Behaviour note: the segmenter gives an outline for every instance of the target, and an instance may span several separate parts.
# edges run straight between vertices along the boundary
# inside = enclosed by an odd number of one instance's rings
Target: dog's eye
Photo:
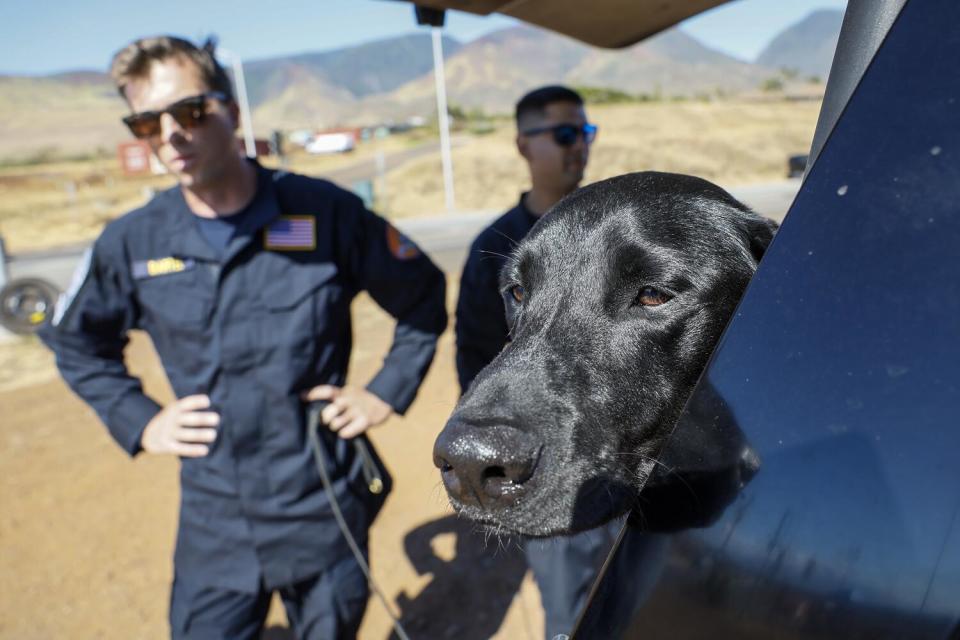
[[[658,306],[668,302],[671,298],[669,295],[653,287],[648,286],[641,289],[633,304],[648,307]]]
[[[523,287],[519,285],[514,285],[510,290],[512,297],[519,303],[523,302],[525,292]]]

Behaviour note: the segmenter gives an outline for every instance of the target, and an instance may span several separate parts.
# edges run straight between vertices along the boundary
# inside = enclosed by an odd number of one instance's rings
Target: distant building
[[[166,173],[166,169],[156,158],[147,142],[140,140],[133,140],[117,144],[117,156],[124,176],[158,175]]]
[[[256,138],[254,141],[255,145],[255,153],[257,157],[273,155],[273,148],[269,140],[260,138]],[[241,149],[245,150],[245,145],[241,140]]]

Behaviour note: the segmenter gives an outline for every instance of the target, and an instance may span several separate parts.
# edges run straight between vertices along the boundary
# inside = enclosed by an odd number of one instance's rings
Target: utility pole
[[[232,69],[237,96],[238,105],[241,113],[241,126],[243,131],[246,156],[250,158],[257,158],[256,146],[251,117],[241,57],[229,50],[220,48],[216,51],[220,56],[226,58]]]
[[[442,28],[444,23],[445,11],[423,7],[415,5],[415,15],[419,25],[427,25],[431,27],[435,81],[443,174],[444,179],[445,205],[447,212],[452,212],[455,207],[453,172],[449,130],[449,122],[446,93],[444,63],[442,49]]]

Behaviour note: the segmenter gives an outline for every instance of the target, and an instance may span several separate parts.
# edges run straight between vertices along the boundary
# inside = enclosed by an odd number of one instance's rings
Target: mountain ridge
[[[711,48],[680,28],[672,28],[624,50],[603,50],[535,27],[520,25],[496,31],[466,43],[443,37],[448,104],[466,111],[481,111],[489,114],[510,113],[518,96],[539,85],[561,83],[579,87],[606,88],[649,98],[715,96],[754,91],[784,67],[825,78],[822,59],[831,59],[841,12],[817,11],[775,35],[755,62],[744,61]],[[244,61],[244,72],[255,130],[259,132],[401,121],[412,116],[432,117],[435,107],[432,49],[428,33],[415,33],[339,48]],[[42,76],[0,75],[0,158],[23,156],[29,149],[76,148],[72,138],[107,149],[127,136],[116,120],[125,108],[105,72],[76,69]],[[802,66],[815,52],[820,66]],[[84,130],[71,137],[69,124]]]
[[[818,78],[825,81],[829,73],[837,43],[844,13],[840,10],[822,9],[810,13],[806,17],[783,30],[774,37],[755,59],[757,63],[771,68],[791,70],[804,75]]]

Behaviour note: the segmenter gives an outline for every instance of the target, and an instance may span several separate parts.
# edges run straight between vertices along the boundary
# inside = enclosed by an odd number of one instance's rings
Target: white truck
[[[307,152],[311,154],[321,154],[344,153],[351,151],[355,148],[355,137],[352,133],[342,132],[321,133],[314,136],[304,147]]]

